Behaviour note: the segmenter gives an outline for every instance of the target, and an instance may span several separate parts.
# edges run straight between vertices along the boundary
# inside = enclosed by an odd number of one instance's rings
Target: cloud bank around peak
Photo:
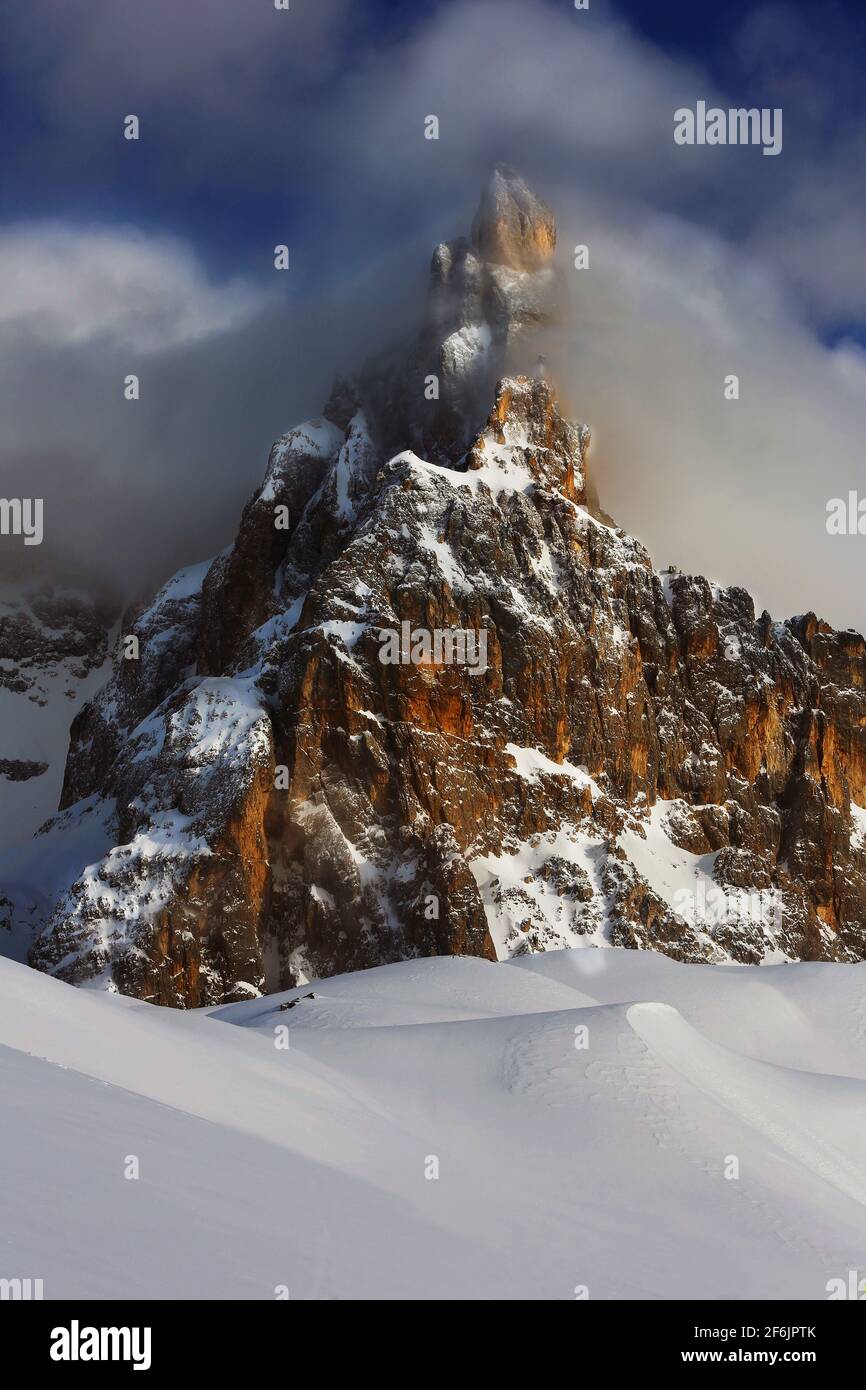
[[[188,6],[71,0],[61,14],[44,0],[15,15],[8,81],[34,105],[10,163],[29,205],[0,207],[0,382],[6,494],[25,484],[66,520],[38,557],[66,564],[82,553],[129,586],[159,582],[169,570],[220,549],[232,536],[241,506],[261,474],[269,439],[320,408],[332,375],[418,321],[430,251],[437,241],[468,232],[481,183],[496,160],[512,163],[554,208],[576,317],[551,350],[567,401],[596,431],[591,465],[604,506],[646,542],[655,558],[747,586],[778,615],[813,607],[838,625],[866,627],[858,538],[826,536],[826,500],[866,484],[863,452],[866,301],[862,271],[864,83],[838,14],[759,4],[714,64],[662,51],[611,10],[580,12],[552,0],[443,0],[377,32],[374,4],[295,0],[288,14],[236,0],[191,0]],[[673,144],[673,112],[700,99],[720,105],[784,106],[784,152],[773,160],[748,147],[690,149]],[[142,141],[126,146],[118,131],[127,110],[142,115]],[[142,363],[142,400],[124,403],[119,383]],[[273,245],[290,243],[293,269],[282,278],[272,270]],[[590,269],[573,270],[570,249],[590,245]],[[423,140],[424,117],[439,116],[440,140]],[[740,376],[740,400],[724,400],[724,377]]]
[[[604,506],[623,526],[647,542],[655,561],[750,589],[758,605],[780,617],[812,609],[842,626],[866,626],[866,611],[861,586],[863,537],[827,535],[826,502],[866,483],[862,444],[866,435],[866,355],[855,343],[826,347],[795,312],[771,267],[713,235],[664,216],[632,227],[593,226],[587,238],[598,253],[590,271],[579,272],[575,319],[556,345],[553,359],[571,410],[594,427],[590,469]],[[725,399],[725,382],[732,373],[739,379],[739,400]]]
[[[178,347],[236,329],[264,308],[265,292],[238,280],[222,285],[211,284],[192,250],[177,239],[145,233],[133,227],[72,227],[59,223],[26,223],[0,229],[0,283],[5,287],[0,303],[0,332],[11,331],[55,348],[82,347],[100,339],[118,348],[148,354]]]

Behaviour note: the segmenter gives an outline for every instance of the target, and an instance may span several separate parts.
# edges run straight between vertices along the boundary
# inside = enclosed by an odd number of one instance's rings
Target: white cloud
[[[581,204],[593,256],[590,270],[572,273],[576,322],[560,344],[558,362],[572,412],[595,427],[590,469],[603,503],[619,523],[645,540],[656,560],[746,588],[777,617],[812,609],[839,626],[866,627],[866,605],[862,594],[863,538],[826,535],[826,501],[855,489],[866,494],[866,390],[866,355],[851,343],[830,350],[813,335],[771,261],[679,220],[649,217],[636,224]],[[740,400],[725,400],[724,379],[733,372],[740,378]]]
[[[57,487],[79,471],[116,490],[118,513],[136,490],[138,525],[123,534],[124,563],[138,545],[151,572],[226,543],[271,434],[321,407],[320,382],[388,335],[413,328],[421,307],[401,266],[411,235],[420,274],[434,241],[467,232],[480,182],[497,158],[515,164],[553,206],[575,300],[575,330],[561,346],[562,383],[574,412],[597,430],[591,464],[605,506],[647,543],[656,558],[746,586],[779,615],[812,607],[838,625],[866,626],[860,538],[826,536],[825,501],[866,485],[864,355],[853,343],[830,351],[810,329],[810,316],[830,325],[866,312],[860,251],[862,102],[839,45],[791,30],[788,10],[765,7],[742,35],[734,103],[785,106],[785,153],[768,161],[755,150],[675,147],[672,112],[701,98],[727,107],[729,98],[698,64],[664,54],[602,10],[580,13],[558,0],[461,0],[416,18],[408,37],[374,48],[355,44],[349,69],[337,72],[342,35],[331,24],[346,8],[335,0],[310,52],[298,44],[289,81],[273,33],[298,33],[259,8],[249,30],[244,0],[174,8],[170,30],[160,5],[99,0],[98,21],[53,34],[61,58],[41,65],[35,89],[45,105],[38,129],[58,135],[54,169],[90,150],[96,159],[126,160],[115,122],[118,111],[140,109],[150,148],[159,150],[159,189],[234,193],[248,178],[267,199],[293,169],[285,221],[312,284],[339,285],[338,303],[296,305],[290,318],[243,284],[212,285],[193,251],[174,240],[96,229],[20,228],[0,234],[1,410],[5,437],[30,471],[56,463]],[[105,396],[113,342],[153,352],[151,382],[136,414]],[[41,384],[57,357],[41,344],[67,345],[53,400],[45,400]],[[566,252],[578,242],[590,243],[591,270],[575,273]],[[45,26],[30,18],[25,56],[43,54]],[[847,99],[844,138],[832,139],[839,83]],[[741,400],[725,402],[721,382],[730,371],[741,376]],[[423,118],[440,115],[441,141],[423,141]],[[349,281],[366,277],[360,313],[348,300]],[[251,233],[273,243],[281,234],[251,222]],[[158,349],[186,343],[189,352],[162,360]],[[41,144],[20,156],[44,169]],[[196,488],[207,495],[209,511],[189,502]],[[787,43],[782,89],[775,53]]]
[[[177,240],[132,228],[72,227],[57,223],[18,224],[0,230],[0,325],[55,347],[83,345],[98,339],[138,352],[158,352],[238,328],[262,308],[263,293],[236,279],[224,285],[211,285],[192,249]]]

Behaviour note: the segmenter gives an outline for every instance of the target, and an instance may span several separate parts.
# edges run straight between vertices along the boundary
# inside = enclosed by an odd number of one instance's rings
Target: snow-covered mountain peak
[[[234,543],[211,564],[175,577],[152,605],[126,618],[140,647],[74,721],[61,815],[47,830],[51,845],[87,846],[57,894],[31,961],[71,981],[96,981],[160,1003],[184,1006],[233,1000],[343,971],[419,956],[456,953],[494,960],[566,945],[650,948],[690,963],[864,959],[866,947],[866,658],[862,639],[806,617],[775,624],[742,589],[654,570],[645,548],[590,506],[586,488],[589,430],[565,419],[550,384],[532,368],[531,329],[548,322],[547,295],[558,305],[552,222],[520,184],[500,170],[472,242],[447,243],[435,253],[427,319],[400,353],[370,361],[335,386],[321,416],[290,431],[273,445],[264,482],[245,506]]]

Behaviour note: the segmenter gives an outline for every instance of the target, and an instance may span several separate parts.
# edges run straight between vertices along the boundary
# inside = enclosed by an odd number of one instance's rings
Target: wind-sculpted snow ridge
[[[476,367],[466,362],[449,378],[440,352],[458,332],[484,348],[486,368],[518,361],[527,329],[545,321],[542,288],[552,283],[550,215],[509,172],[498,171],[469,242],[436,250],[428,313],[418,339],[388,363],[369,364],[336,386],[322,418],[293,429],[273,446],[263,484],[245,508],[234,544],[211,564],[183,573],[123,629],[138,637],[139,660],[119,660],[114,678],[75,720],[62,799],[67,828],[97,801],[115,808],[112,846],[68,879],[30,959],[41,969],[168,1004],[193,1007],[283,989],[308,979],[418,956],[464,953],[492,960],[569,944],[657,950],[687,962],[863,959],[866,954],[866,659],[860,635],[835,632],[811,615],[777,624],[741,590],[654,568],[644,547],[594,509],[587,491],[588,428],[564,419],[551,384],[533,374],[503,375],[478,420]],[[444,385],[440,401],[425,399],[430,370]]]
[[[468,958],[417,960],[315,982],[266,999],[179,1014],[64,985],[0,960],[0,1084],[4,1099],[4,1183],[29,1199],[9,1206],[4,1218],[5,1270],[43,1271],[45,1298],[143,1298],[440,1299],[824,1299],[866,1277],[866,1131],[854,1121],[866,1102],[866,1026],[861,965],[797,964],[754,971],[710,966],[697,970],[648,951],[552,951],[497,966]],[[122,1175],[133,1154],[142,1166],[133,1203]]]

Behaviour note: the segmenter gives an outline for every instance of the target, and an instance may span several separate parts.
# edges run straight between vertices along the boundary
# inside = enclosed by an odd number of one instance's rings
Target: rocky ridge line
[[[418,955],[464,953],[488,958],[576,943],[656,949],[685,961],[861,960],[866,953],[866,656],[860,635],[835,632],[811,615],[776,624],[740,589],[653,568],[644,547],[589,508],[585,481],[590,431],[563,418],[550,383],[526,373],[500,378],[487,419],[476,420],[478,383],[528,347],[528,330],[549,321],[555,290],[553,217],[510,171],[496,170],[468,242],[450,243],[434,252],[430,302],[421,332],[396,364],[369,364],[336,388],[322,418],[293,429],[273,446],[263,484],[244,510],[235,544],[211,564],[181,572],[131,624],[141,648],[74,722],[59,825],[72,833],[83,816],[105,815],[106,849],[63,892],[30,960],[70,981],[95,981],[162,1004],[197,1006],[290,987],[307,979]],[[445,662],[383,663],[380,634],[409,629],[485,634],[486,669]],[[419,387],[432,363],[446,388],[425,415]]]

